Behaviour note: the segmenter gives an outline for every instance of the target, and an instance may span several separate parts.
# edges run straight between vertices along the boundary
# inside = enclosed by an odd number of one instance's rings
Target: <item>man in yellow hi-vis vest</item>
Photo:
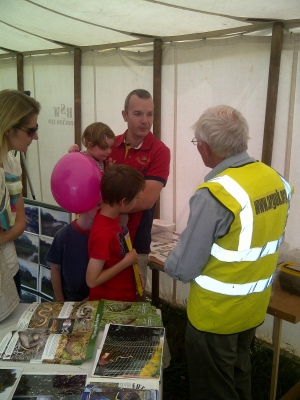
[[[180,237],[178,244],[165,261],[165,272],[172,277],[185,283],[190,283],[190,292],[187,305],[188,320],[185,340],[189,372],[190,398],[194,400],[202,399],[251,400],[251,367],[249,349],[254,336],[256,327],[263,323],[271,292],[271,285],[277,262],[279,247],[283,239],[292,193],[292,189],[288,182],[274,170],[266,165],[252,158],[247,154],[248,130],[247,122],[240,112],[231,107],[224,105],[208,108],[194,125],[195,137],[192,141],[196,146],[205,165],[212,169],[190,200],[190,213],[187,226]]]

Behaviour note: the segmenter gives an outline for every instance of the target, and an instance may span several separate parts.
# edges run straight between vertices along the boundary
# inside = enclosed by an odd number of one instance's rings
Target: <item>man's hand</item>
[[[157,200],[164,185],[160,182],[155,180],[146,180],[145,185],[145,187],[135,205],[133,209],[130,210],[130,213],[141,211],[148,209],[151,209]]]

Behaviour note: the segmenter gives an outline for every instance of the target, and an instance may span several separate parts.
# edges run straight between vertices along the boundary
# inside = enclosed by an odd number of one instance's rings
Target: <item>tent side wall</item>
[[[162,85],[162,117],[161,138],[171,150],[172,160],[169,180],[161,195],[160,204],[160,215],[162,219],[175,222],[177,231],[181,233],[186,225],[189,212],[189,199],[198,185],[209,171],[203,164],[195,146],[190,143],[194,135],[191,127],[205,108],[219,104],[228,104],[240,110],[248,121],[250,130],[249,154],[260,161],[262,150],[269,67],[271,37],[240,37],[233,38],[169,43],[163,48]],[[24,57],[24,76],[25,90],[30,90],[33,96],[41,102],[42,110],[39,119],[39,140],[30,146],[27,156],[29,172],[35,191],[37,200],[56,205],[51,193],[50,178],[53,167],[74,142],[74,106],[73,53]],[[135,52],[127,50],[115,49],[102,52],[91,51],[82,53],[82,130],[93,121],[106,122],[117,135],[126,129],[121,113],[126,95],[135,88],[141,87],[153,92],[153,52]],[[295,190],[285,240],[291,248],[300,247],[297,234],[300,208],[300,183],[297,177],[300,141],[299,135],[300,121],[299,56],[299,36],[284,36],[280,74],[272,165],[277,171],[284,175],[289,165],[289,180]],[[188,294],[189,286],[174,281],[164,274],[160,275],[160,296],[165,300],[184,305]],[[0,89],[17,88],[16,59],[0,59]],[[265,337],[271,337],[270,317],[260,329]],[[288,332],[288,337],[282,339],[298,349]],[[292,145],[288,152],[287,139]]]

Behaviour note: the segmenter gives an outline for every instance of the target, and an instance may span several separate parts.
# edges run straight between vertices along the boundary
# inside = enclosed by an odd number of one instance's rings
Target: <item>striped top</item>
[[[22,191],[22,183],[20,179],[20,176],[22,172],[21,167],[17,159],[13,155],[12,153],[8,153],[7,158],[3,163],[4,168],[0,168],[0,227],[8,231],[14,224],[16,216],[16,205],[18,201],[20,195]]]

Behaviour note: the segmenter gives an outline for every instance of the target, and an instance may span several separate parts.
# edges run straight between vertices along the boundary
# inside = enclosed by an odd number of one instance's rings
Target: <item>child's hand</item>
[[[79,146],[76,144],[72,145],[68,150],[68,153],[75,152],[79,152]]]
[[[133,250],[129,252],[125,255],[124,260],[125,258],[127,263],[128,261],[128,266],[135,264],[138,262],[138,256],[135,249],[131,249]]]

